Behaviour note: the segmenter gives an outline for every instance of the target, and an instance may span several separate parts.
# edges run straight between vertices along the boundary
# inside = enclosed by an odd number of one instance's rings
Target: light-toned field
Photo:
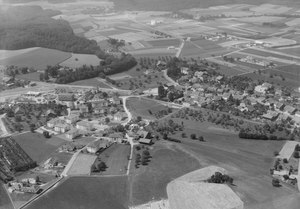
[[[65,52],[64,52],[57,50],[42,48],[33,48],[35,49],[22,50],[20,53],[19,50],[16,50],[14,55],[14,53],[10,51],[9,54],[8,58],[1,59],[0,61],[0,65],[12,65],[20,67],[32,67],[37,70],[44,70],[49,65],[53,66],[58,64],[66,60],[71,57],[71,53]],[[1,52],[5,54],[3,51]]]
[[[59,64],[62,66],[72,68],[78,68],[84,66],[82,65],[91,66],[96,66],[100,65],[101,59],[99,59],[96,55],[86,54],[72,54],[72,56],[68,59],[61,63]]]
[[[91,167],[94,162],[95,161],[97,157],[96,155],[80,154],[79,154],[75,160],[73,164],[68,172],[68,175],[89,175],[90,173]]]
[[[6,191],[3,184],[1,182],[0,187],[0,209],[14,209],[14,208]]]
[[[282,159],[286,159],[289,160],[292,155],[294,152],[296,145],[300,145],[300,143],[295,141],[287,141],[284,145],[279,153],[279,155],[275,157]]]
[[[108,77],[111,79],[116,80],[120,80],[128,78],[132,78],[132,76],[126,73],[117,73],[119,74],[115,74]]]
[[[253,23],[257,24],[261,24],[265,22],[269,22],[267,23],[279,21],[285,19],[284,17],[270,16],[260,16],[256,17],[246,17],[235,19],[241,22]]]
[[[111,89],[112,88],[104,83],[105,82],[100,81],[96,78],[90,78],[92,79],[88,79],[77,81],[70,83],[70,85],[86,86],[92,86],[96,87],[105,88]]]

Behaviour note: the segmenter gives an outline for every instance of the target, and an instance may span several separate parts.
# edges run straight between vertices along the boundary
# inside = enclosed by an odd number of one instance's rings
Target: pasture
[[[216,127],[212,124],[205,122],[200,122],[182,119],[172,119],[178,123],[184,122],[184,131],[188,138],[182,138],[180,132],[179,132],[169,137],[181,139],[183,141],[177,147],[185,151],[195,158],[199,160],[202,166],[215,165],[222,167],[229,171],[234,179],[234,183],[236,186],[232,188],[241,198],[245,204],[245,208],[273,208],[272,202],[279,196],[286,197],[287,203],[290,201],[289,196],[294,195],[298,192],[287,186],[283,185],[279,190],[271,185],[272,178],[269,173],[269,168],[273,167],[273,152],[280,150],[285,142],[283,141],[263,141],[257,140],[241,139],[234,133],[226,129]],[[191,133],[204,137],[205,142],[201,142],[197,140],[193,140],[189,137]]]
[[[28,50],[27,52],[19,54],[18,50],[16,50],[16,56],[12,56],[0,60],[0,65],[12,65],[20,67],[27,67],[31,68],[31,67],[37,70],[45,70],[48,65],[54,66],[70,58],[71,57],[71,53],[59,51],[59,50],[50,49],[44,48],[35,48],[32,50]],[[13,52],[8,52],[11,53]]]
[[[184,152],[167,142],[162,141],[156,143],[154,147],[150,148],[150,152],[152,157],[151,160],[147,166],[141,166],[137,169],[135,169],[132,175],[129,180],[132,189],[130,192],[131,197],[130,202],[131,205],[136,205],[143,204],[147,202],[155,200],[159,200],[167,198],[166,185],[174,179],[187,173],[200,168],[199,162],[188,154]]]
[[[12,204],[6,191],[5,190],[4,186],[1,182],[0,187],[0,209],[14,209],[13,205]]]
[[[102,152],[99,156],[100,159],[107,165],[107,169],[103,172],[99,173],[102,175],[119,175],[126,174],[127,170],[128,160],[129,155],[130,157],[130,147],[129,145],[117,144],[113,144],[113,145]]]
[[[180,40],[178,39],[156,39],[158,40],[153,40],[147,41],[147,43],[154,47],[160,47],[158,48],[165,47],[173,46],[175,47],[179,47],[180,43]]]
[[[32,159],[38,163],[40,163],[43,161],[48,159],[50,155],[54,153],[65,141],[61,139],[54,136],[48,139],[46,139],[43,135],[36,133],[26,132],[28,133],[21,134],[13,137],[17,142]]]
[[[20,74],[16,75],[16,78],[21,79],[28,81],[40,81],[40,73],[38,72],[32,72],[34,73]]]
[[[60,62],[60,66],[71,68],[78,68],[84,66],[82,65],[91,66],[99,66],[102,60],[97,57],[96,55],[88,54],[72,54],[72,56],[68,59],[61,63]]]
[[[72,176],[73,175],[89,175],[90,173],[92,164],[93,164],[97,157],[96,155],[82,154],[80,153],[76,158],[67,174]]]
[[[81,80],[70,83],[68,84],[71,85],[86,86],[98,87],[102,88],[106,88],[110,89],[112,88],[104,83],[105,82],[100,81],[96,78],[93,78],[89,79]]]
[[[26,209],[51,209],[55,208],[64,209],[68,209],[72,208],[77,209],[83,208],[94,209],[99,209],[99,207],[105,209],[125,209],[129,207],[127,207],[128,195],[128,190],[127,177],[72,177],[66,179],[59,185],[26,207]]]
[[[286,86],[297,89],[300,85],[300,77],[299,66],[295,65],[288,65],[284,66],[281,66],[277,68],[273,69],[264,70],[260,73],[258,72],[254,72],[249,74],[243,75],[251,78],[254,80],[263,80],[267,82],[272,83],[275,85],[282,86]]]
[[[133,114],[133,117],[137,117],[140,116],[144,119],[156,119],[156,117],[155,115],[160,111],[168,111],[168,107],[163,105],[159,103],[154,100],[150,100],[141,98],[129,98],[126,103],[127,107],[132,114]]]

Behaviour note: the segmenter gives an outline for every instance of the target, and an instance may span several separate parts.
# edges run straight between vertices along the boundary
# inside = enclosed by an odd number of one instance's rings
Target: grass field
[[[20,67],[32,67],[37,70],[44,70],[49,65],[53,66],[58,64],[66,60],[71,57],[71,53],[50,49],[44,48],[35,48],[35,49],[21,54],[0,60],[0,64],[3,65],[12,65]]]
[[[127,107],[134,117],[140,116],[145,119],[156,119],[155,114],[160,111],[163,110],[168,110],[168,107],[161,104],[153,100],[149,100],[141,98],[129,98],[126,103]],[[149,109],[152,113],[152,114],[149,113]]]
[[[16,75],[16,78],[21,79],[28,81],[40,81],[40,73],[38,72],[32,72],[34,73],[20,74]]]
[[[54,136],[50,137],[52,138],[47,139],[42,135],[41,134],[28,132],[28,133],[23,134],[13,137],[20,145],[24,150],[32,159],[38,163],[39,163],[49,158],[50,155],[55,152],[56,149],[64,143],[65,143],[65,141]]]
[[[113,145],[102,152],[99,156],[101,160],[101,161],[105,162],[108,168],[103,172],[101,172],[101,175],[117,175],[126,174],[127,170],[128,160],[128,156],[130,156],[130,145],[114,144]]]
[[[287,66],[282,66],[275,69],[270,69],[262,71],[262,73],[261,74],[257,73],[252,73],[244,75],[245,76],[252,78],[254,80],[263,80],[267,82],[272,83],[275,85],[282,86],[286,86],[291,87],[296,89],[300,87],[300,75],[299,66],[293,65],[289,65]],[[282,77],[283,78],[285,79],[283,81]]]
[[[72,85],[85,86],[91,86],[95,87],[106,88],[111,89],[111,87],[100,81],[95,78],[90,78],[92,79],[88,79],[77,81],[76,81],[68,84]]]
[[[90,173],[91,167],[95,160],[96,160],[97,156],[95,155],[83,154],[79,154],[75,160],[73,164],[68,172],[68,175],[89,175]]]
[[[155,40],[147,41],[147,43],[148,43],[154,47],[167,47],[171,46],[178,47],[180,44],[180,40],[178,39],[164,39],[160,40]]]
[[[167,198],[166,187],[169,182],[178,177],[196,169],[200,168],[199,162],[187,154],[179,150],[167,143],[160,142],[155,145],[154,149],[150,151],[152,158],[150,163],[146,166],[141,166],[131,175],[133,175],[130,180],[131,184],[131,195],[130,204],[137,205],[145,203],[154,200],[159,200]]]
[[[14,209],[14,208],[6,192],[4,187],[1,182],[0,187],[0,209]]]
[[[63,209],[100,209],[126,209],[127,207],[128,194],[127,177],[73,177],[67,179],[62,183],[54,189],[47,193],[36,201],[25,208],[28,209],[52,209],[56,208]]]
[[[91,66],[96,66],[100,65],[101,59],[99,59],[96,55],[88,54],[72,54],[72,56],[68,59],[59,64],[62,66],[72,68],[78,68],[84,66],[82,65]]]
[[[202,166],[215,165],[222,167],[229,171],[234,180],[234,190],[241,198],[245,204],[245,208],[257,208],[261,209],[266,208],[281,208],[271,204],[279,197],[286,197],[287,204],[288,203],[290,195],[295,195],[297,191],[287,186],[283,185],[280,189],[273,187],[271,183],[272,179],[269,173],[269,168],[271,168],[273,164],[273,152],[280,150],[284,143],[284,141],[263,141],[239,139],[238,135],[225,129],[215,127],[214,125],[206,122],[197,122],[188,120],[174,119],[173,120],[179,123],[184,122],[184,131],[188,138],[182,138],[180,132],[171,137],[182,139],[182,143],[177,146],[189,153],[200,161]],[[189,137],[193,132],[198,136],[203,136],[206,142],[200,142],[197,140],[193,140]]]

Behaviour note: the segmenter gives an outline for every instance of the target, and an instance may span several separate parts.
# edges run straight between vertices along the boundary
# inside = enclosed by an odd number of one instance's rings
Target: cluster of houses
[[[300,127],[300,107],[293,101],[298,98],[292,96],[288,97],[284,96],[281,89],[277,89],[271,84],[266,82],[252,87],[252,92],[247,90],[243,92],[230,88],[226,83],[222,82],[225,77],[218,75],[215,76],[209,75],[207,71],[195,71],[192,76],[188,67],[182,67],[180,72],[184,75],[179,79],[179,83],[189,83],[189,85],[184,87],[184,98],[176,100],[186,106],[196,105],[204,107],[209,104],[213,104],[222,100],[226,102],[230,99],[233,99],[238,102],[235,108],[244,113],[248,112],[250,113],[255,111],[255,105],[260,104],[264,106],[267,111],[262,114],[260,118],[252,118],[258,120],[267,120],[274,121],[277,119],[287,119],[289,118],[294,121],[296,126]]]
[[[18,192],[29,193],[36,194],[41,191],[41,187],[39,186],[37,180],[33,178],[24,178],[26,179],[22,179],[19,183],[19,181],[13,181],[8,184],[8,190],[10,193],[14,192]]]

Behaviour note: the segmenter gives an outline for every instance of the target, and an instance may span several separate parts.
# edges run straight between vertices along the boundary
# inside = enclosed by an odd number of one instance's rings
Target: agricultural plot
[[[153,100],[149,100],[140,98],[129,98],[126,103],[127,107],[134,117],[140,116],[145,119],[155,119],[156,117],[155,115],[160,111],[167,111],[168,113],[168,107],[161,104]]]
[[[279,196],[286,197],[287,204],[291,200],[287,197],[296,193],[297,192],[284,185],[279,190],[271,185],[272,178],[269,173],[269,168],[272,167],[273,159],[273,152],[280,150],[284,142],[282,141],[257,141],[241,139],[235,134],[225,129],[220,128],[216,129],[211,125],[205,122],[197,122],[189,120],[173,119],[175,122],[179,123],[184,122],[184,131],[188,137],[192,132],[198,136],[203,136],[206,142],[201,142],[188,138],[182,138],[180,133],[170,137],[181,139],[182,143],[178,146],[189,153],[201,162],[201,166],[216,165],[226,169],[230,172],[236,186],[232,188],[241,198],[245,204],[245,208],[277,208],[272,205],[274,198]]]
[[[129,155],[130,156],[130,145],[114,144],[113,145],[102,152],[99,156],[100,159],[107,165],[107,169],[103,172],[99,173],[102,175],[119,175],[126,174],[127,170],[128,160]]]
[[[32,72],[34,73],[20,74],[16,75],[16,78],[21,79],[28,81],[40,81],[40,73],[38,72]]]
[[[45,160],[49,158],[49,156],[55,152],[65,141],[54,136],[50,137],[52,138],[46,139],[43,135],[36,133],[32,133],[28,132],[30,133],[26,133],[18,135],[13,137],[17,142],[32,159],[38,163],[40,163]]]
[[[14,56],[4,59],[0,60],[0,65],[12,65],[20,67],[32,67],[37,70],[45,70],[48,65],[54,66],[70,58],[72,53],[64,52],[57,50],[42,48],[36,48],[33,50],[31,50],[25,53]]]
[[[159,48],[172,46],[177,47],[179,47],[180,43],[180,40],[178,39],[159,39],[157,40],[153,40],[147,41],[147,43],[154,47],[159,47]]]
[[[258,56],[266,58],[272,57],[281,59],[290,60],[298,60],[294,58],[289,56],[285,56],[278,53],[274,53],[260,50],[252,49],[253,48],[250,48],[246,49],[240,52],[246,53],[250,55],[252,54]],[[300,62],[300,59],[299,60]]]
[[[285,19],[287,19],[283,17],[271,16],[257,16],[253,17],[244,17],[236,19],[237,21],[242,22],[258,24],[266,23],[266,22],[268,23],[280,21]]]
[[[12,204],[6,191],[5,190],[4,186],[1,182],[0,187],[0,209],[14,209],[13,205]]]
[[[246,76],[251,78],[254,80],[263,80],[270,83],[274,83],[275,85],[282,86],[287,86],[296,89],[298,89],[300,85],[300,79],[299,66],[295,65],[288,65],[286,66],[282,66],[275,69],[271,69],[265,70],[260,73],[256,72],[257,73],[251,73],[244,76]]]
[[[68,170],[68,175],[89,175],[91,170],[91,167],[95,160],[96,160],[97,156],[93,155],[85,154],[79,154],[73,163],[69,171]]]
[[[78,208],[99,209],[99,207],[107,209],[126,209],[128,202],[128,190],[127,177],[74,177],[67,179],[59,185],[25,208],[28,209],[50,209],[57,208],[61,209]]]
[[[129,200],[132,205],[138,205],[146,203],[150,201],[165,199],[167,198],[166,188],[167,184],[175,178],[194,170],[198,169],[200,166],[199,162],[188,154],[176,148],[169,144],[165,144],[162,142],[150,151],[151,155],[153,159],[146,167],[141,167],[134,171],[134,176],[130,180],[132,187],[132,199]]]
[[[64,67],[74,68],[78,68],[84,66],[82,65],[91,66],[98,66],[102,60],[97,57],[96,55],[86,54],[72,54],[72,56],[68,59],[61,63],[59,64]]]
[[[91,86],[95,87],[106,88],[111,89],[111,87],[107,85],[103,82],[100,81],[96,78],[91,78],[93,79],[88,79],[77,81],[70,83],[68,84],[72,85],[85,86]]]

